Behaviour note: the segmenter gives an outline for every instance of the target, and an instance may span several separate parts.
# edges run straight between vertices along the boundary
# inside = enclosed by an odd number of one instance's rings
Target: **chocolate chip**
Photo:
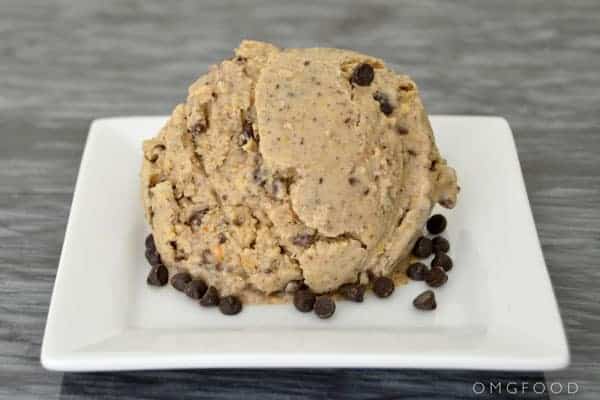
[[[432,254],[432,241],[429,239],[425,237],[420,237],[416,242],[412,252],[413,255],[420,258],[425,258]]]
[[[428,268],[426,265],[420,262],[415,262],[408,267],[406,273],[409,278],[416,281],[423,281],[425,276],[425,274]]]
[[[242,129],[242,133],[240,135],[239,142],[240,146],[243,146],[248,143],[248,141],[256,139],[254,133],[253,127],[251,122],[246,120],[244,120]]]
[[[203,218],[206,214],[208,211],[208,209],[203,209],[192,213],[188,219],[188,224],[191,226],[196,227],[200,226]]]
[[[369,86],[374,78],[374,72],[373,68],[370,64],[366,63],[362,63],[355,67],[352,74],[351,82],[356,84],[360,86]]]
[[[256,184],[260,186],[264,186],[266,183],[267,179],[266,179],[264,171],[261,170],[259,166],[254,170],[253,174],[253,178]]]
[[[184,293],[189,297],[193,299],[199,299],[203,297],[207,290],[207,286],[204,281],[198,279],[194,279],[187,283],[184,289]]]
[[[448,240],[440,236],[439,236],[432,239],[432,243],[433,251],[436,253],[442,252],[446,253],[449,251],[450,247]]]
[[[150,272],[147,277],[147,284],[154,286],[163,286],[167,284],[168,280],[168,271],[165,266],[161,264],[162,265],[153,266]]]
[[[308,247],[314,243],[316,239],[314,234],[308,233],[301,233],[297,235],[292,239],[293,244],[297,245],[298,246],[307,248]]]
[[[309,60],[305,60],[303,64],[304,66],[308,66],[310,63],[310,61]]]
[[[152,234],[150,234],[146,237],[145,242],[145,246],[147,250],[152,250],[150,251],[156,252],[156,248],[154,239]]]
[[[172,286],[179,291],[183,292],[187,285],[192,279],[191,275],[189,273],[185,272],[180,272],[172,276],[170,281]]]
[[[374,99],[379,103],[381,112],[388,116],[393,112],[393,108],[389,101],[388,96],[381,92],[377,91],[373,96]]]
[[[354,177],[349,177],[348,179],[348,183],[352,186],[356,185],[358,183],[358,179]]]
[[[322,319],[326,319],[331,317],[334,314],[336,307],[334,300],[328,296],[320,296],[316,298],[314,305],[314,310],[317,316]]]
[[[194,124],[192,128],[190,129],[190,133],[194,136],[199,135],[203,133],[207,130],[207,126],[206,122],[201,120]]]
[[[220,299],[219,304],[219,308],[221,312],[225,315],[234,315],[240,312],[242,308],[242,304],[238,298],[234,296],[227,296]]]
[[[315,294],[311,290],[307,289],[300,289],[295,292],[293,300],[295,306],[298,311],[303,312],[308,312],[312,310],[315,302]]]
[[[219,294],[217,290],[214,286],[210,286],[200,300],[200,305],[207,307],[213,306],[217,306],[219,303]]]
[[[396,133],[398,133],[400,135],[405,135],[409,133],[409,131],[407,127],[403,125],[398,124],[397,126],[396,124]]]
[[[448,278],[446,273],[443,268],[436,266],[425,272],[425,281],[429,286],[434,287],[439,287],[443,285],[447,282]]]
[[[225,234],[221,232],[221,233],[218,234],[218,240],[219,244],[223,244],[227,242],[227,238]]]
[[[446,219],[443,215],[439,214],[438,214],[431,216],[427,222],[426,227],[427,225],[427,230],[432,234],[436,235],[441,233],[446,229],[447,223]]]
[[[160,256],[156,249],[152,250],[153,249],[147,249],[145,253],[145,256],[148,262],[151,266],[155,266],[162,265],[162,261]]]
[[[391,279],[387,277],[382,276],[375,279],[373,283],[373,290],[376,295],[381,298],[389,297],[393,292],[395,287],[394,283]]]
[[[447,272],[451,270],[453,266],[453,262],[451,258],[446,254],[442,252],[438,253],[437,252],[431,263],[431,267],[439,267],[443,268],[443,270]]]
[[[348,300],[358,302],[362,302],[364,298],[364,294],[366,290],[366,286],[358,284],[346,284],[339,287],[339,291],[342,296]]]
[[[420,294],[413,300],[413,304],[416,309],[427,311],[436,309],[437,306],[434,292],[431,290],[426,290]]]

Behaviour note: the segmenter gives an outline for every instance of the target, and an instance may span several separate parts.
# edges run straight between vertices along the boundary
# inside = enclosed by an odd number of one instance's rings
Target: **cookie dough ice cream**
[[[350,51],[324,48],[280,49],[268,43],[243,41],[232,58],[214,66],[190,87],[186,103],[178,105],[158,135],[143,143],[142,192],[146,218],[152,229],[156,247],[171,274],[183,270],[217,288],[222,295],[236,295],[248,302],[264,300],[266,295],[284,293],[304,284],[317,293],[331,292],[345,284],[390,274],[406,260],[435,202],[452,209],[458,190],[455,173],[440,156],[416,85],[408,76],[394,73],[379,59]]]

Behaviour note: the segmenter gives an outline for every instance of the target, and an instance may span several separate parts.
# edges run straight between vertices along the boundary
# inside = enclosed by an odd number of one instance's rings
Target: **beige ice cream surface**
[[[216,65],[190,87],[186,103],[177,106],[159,134],[143,144],[142,189],[146,218],[151,225],[157,249],[170,272],[187,271],[219,289],[222,294],[235,294],[250,302],[265,299],[262,295],[279,294],[302,281],[317,293],[333,291],[341,285],[371,276],[391,275],[407,257],[435,202],[453,208],[458,190],[455,173],[440,156],[415,83],[408,76],[394,73],[379,59],[346,50],[319,48],[283,50],[266,43],[244,40],[231,59]],[[371,82],[361,85],[352,76],[357,67],[367,64],[374,73]]]

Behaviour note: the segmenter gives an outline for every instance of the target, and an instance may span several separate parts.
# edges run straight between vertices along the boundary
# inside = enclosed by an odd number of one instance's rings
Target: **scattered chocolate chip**
[[[319,184],[322,184],[323,183],[323,179],[321,176],[318,181]]]
[[[304,66],[308,66],[310,63],[310,61],[309,60],[305,60],[303,64]]]
[[[453,266],[453,262],[451,258],[446,254],[442,252],[440,252],[436,254],[431,263],[431,267],[440,267],[445,271],[447,272],[451,270]]]
[[[248,143],[248,141],[257,139],[255,138],[254,132],[252,123],[250,121],[244,120],[243,125],[242,132],[240,135],[239,142],[240,146],[243,146]]]
[[[425,272],[425,281],[429,286],[434,287],[439,287],[443,285],[447,282],[448,278],[446,273],[443,268],[436,266]]]
[[[155,266],[162,265],[162,261],[160,255],[156,250],[148,249],[147,249],[145,253],[145,256],[148,262],[151,266]]]
[[[200,300],[200,305],[208,307],[211,306],[217,306],[219,303],[219,294],[217,290],[214,286],[210,286],[206,291]]]
[[[218,240],[219,244],[223,244],[227,242],[227,238],[225,234],[221,232],[221,233],[218,234]]]
[[[413,255],[420,258],[425,258],[432,254],[432,241],[429,239],[425,237],[420,237],[416,242],[412,252]]]
[[[340,294],[345,298],[352,301],[358,302],[362,302],[364,299],[364,294],[366,290],[366,286],[358,284],[343,284],[339,289]]]
[[[348,183],[352,186],[356,185],[358,183],[358,179],[354,177],[349,177],[348,179]]]
[[[446,253],[449,251],[450,247],[448,240],[440,236],[439,236],[432,239],[432,244],[434,253],[438,253],[441,252]]]
[[[314,243],[316,239],[314,234],[310,233],[301,233],[297,235],[292,239],[293,244],[297,245],[298,246],[307,248],[308,247]]]
[[[376,295],[381,298],[389,297],[393,292],[395,287],[394,283],[391,279],[387,277],[382,276],[375,279],[373,283],[373,290]]]
[[[432,234],[436,235],[441,233],[446,229],[447,223],[446,219],[443,215],[439,214],[438,214],[431,216],[427,222],[426,227],[427,225],[427,230]]]
[[[221,312],[225,315],[234,315],[240,312],[242,308],[242,304],[238,298],[234,296],[227,296],[220,299],[219,304],[219,308]]]
[[[413,301],[414,307],[420,310],[426,310],[424,311],[432,310],[436,309],[437,306],[434,292],[431,290],[426,290],[417,296]]]
[[[156,252],[156,248],[154,239],[152,234],[150,234],[146,237],[145,242],[145,246],[147,250],[152,250],[150,251]]]
[[[312,310],[314,305],[316,296],[310,289],[300,289],[295,292],[293,300],[295,306],[298,311],[303,312],[308,312]]]
[[[425,276],[425,274],[428,268],[426,265],[420,262],[415,262],[408,267],[406,271],[407,276],[411,279],[417,281],[423,281]]]
[[[188,219],[188,224],[191,226],[197,227],[201,225],[202,220],[208,211],[208,209],[203,209],[192,213]]]
[[[194,279],[187,283],[184,289],[184,293],[189,297],[193,299],[199,299],[203,297],[207,290],[207,286],[204,281],[198,279]]]
[[[334,314],[336,307],[334,300],[328,296],[320,296],[315,299],[314,306],[314,310],[317,316],[322,319],[326,319],[331,317]]]
[[[179,291],[183,292],[187,285],[192,279],[191,275],[189,273],[185,272],[180,272],[172,276],[170,281],[172,286]]]
[[[362,63],[355,67],[352,74],[351,82],[356,84],[360,86],[369,86],[374,78],[374,72],[373,68],[370,64],[366,63]]]
[[[388,116],[393,112],[393,107],[390,103],[388,97],[388,96],[381,92],[377,91],[373,96],[374,100],[375,100],[379,103],[381,112]]]
[[[167,284],[168,280],[168,271],[165,266],[161,264],[162,265],[153,266],[150,272],[147,277],[147,284],[154,286],[163,286]]]

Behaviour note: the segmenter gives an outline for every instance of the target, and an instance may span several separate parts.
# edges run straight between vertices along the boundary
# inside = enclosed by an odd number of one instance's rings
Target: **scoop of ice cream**
[[[458,190],[455,173],[439,155],[416,85],[408,76],[394,73],[379,59],[346,50],[317,48],[281,50],[267,43],[243,41],[233,58],[215,66],[190,87],[186,104],[178,105],[156,138],[145,141],[142,174],[143,204],[163,261],[171,271],[184,270],[218,288],[221,293],[246,297],[249,292],[269,294],[282,291],[292,282],[302,281],[316,292],[328,292],[365,275],[390,275],[397,263],[407,257],[435,202],[453,208]]]

